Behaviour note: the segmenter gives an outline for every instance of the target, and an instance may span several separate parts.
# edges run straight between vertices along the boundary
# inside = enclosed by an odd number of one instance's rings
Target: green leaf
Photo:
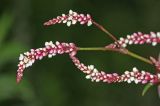
[[[144,96],[149,89],[154,85],[150,83],[146,85],[145,86],[142,92],[142,96]]]

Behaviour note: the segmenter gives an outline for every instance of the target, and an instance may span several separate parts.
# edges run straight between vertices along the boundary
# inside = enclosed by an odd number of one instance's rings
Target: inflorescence
[[[81,71],[86,74],[86,79],[91,79],[91,81],[99,82],[100,81],[108,83],[125,82],[129,83],[133,82],[137,84],[139,83],[143,84],[150,83],[155,84],[160,82],[160,74],[158,73],[152,74],[146,71],[140,71],[135,67],[130,71],[125,71],[121,76],[117,73],[106,73],[103,71],[99,71],[93,66],[95,65],[90,65],[86,66],[86,65],[80,62],[80,61],[76,56],[76,54],[79,49],[74,43],[61,43],[57,41],[54,45],[52,41],[45,43],[45,47],[36,49],[32,49],[28,52],[26,52],[22,54],[20,54],[19,59],[19,61],[17,73],[17,83],[19,83],[23,75],[24,69],[32,65],[36,60],[40,60],[44,57],[48,56],[50,58],[58,54],[62,54],[67,53],[70,57],[75,66]],[[136,33],[131,34],[133,35],[127,35],[127,37],[126,38],[122,38],[114,43],[107,46],[105,47],[116,48],[124,48],[128,46],[126,45],[141,44],[151,44],[155,47],[159,42],[160,44],[160,32],[154,33],[153,31],[149,34],[144,34],[140,32]],[[93,21],[90,15],[79,14],[70,10],[68,15],[62,14],[63,15],[52,19],[44,23],[45,27],[46,26],[52,25],[60,23],[66,23],[68,27],[69,26],[76,24],[78,22],[81,24],[87,24],[88,26],[92,25]],[[160,67],[160,63],[158,62],[153,58],[151,58],[151,59],[155,65],[155,66]]]
[[[126,35],[128,36],[125,38],[122,37],[117,41],[113,44],[111,44],[113,48],[115,48],[120,45],[122,45],[120,46],[124,48],[127,47],[127,45],[137,45],[148,44],[152,44],[152,46],[156,46],[159,42],[160,44],[160,32],[154,33],[156,32],[150,32],[150,34],[144,34],[140,32],[136,33],[134,33],[130,35]],[[119,45],[117,45],[118,42]]]
[[[95,67],[94,69],[94,65],[85,66],[83,63],[81,63],[77,57],[75,57],[77,52],[77,48],[74,43],[62,43],[56,42],[56,44],[54,44],[50,41],[45,43],[45,47],[36,49],[31,49],[30,52],[25,52],[24,54],[20,54],[18,67],[17,74],[17,82],[20,82],[21,78],[22,78],[24,69],[32,65],[36,60],[40,60],[44,57],[47,56],[50,58],[56,55],[57,54],[62,54],[67,53],[71,56],[70,57],[77,68],[86,74],[86,78],[97,82],[101,81],[109,83],[122,82],[126,82],[131,83],[132,81],[136,83],[136,84],[140,83],[144,84],[148,83],[152,83],[154,84],[159,82],[160,76],[159,74],[155,75],[153,75],[148,72],[142,71],[140,73],[138,69],[134,67],[132,71],[131,72],[127,71],[125,71],[125,73],[121,75],[119,75],[116,73],[111,74],[107,74],[103,71],[98,71]]]
[[[45,26],[48,26],[53,25],[59,23],[66,23],[68,27],[77,23],[78,22],[83,25],[83,24],[87,24],[87,26],[91,26],[92,24],[92,19],[90,15],[88,14],[86,15],[82,14],[78,14],[78,13],[71,10],[70,9],[69,14],[65,15],[66,14],[62,14],[62,16],[57,16],[57,18],[54,18],[44,23]]]
[[[79,59],[74,56],[70,56],[73,62],[77,68],[86,74],[86,79],[91,79],[91,81],[93,81],[97,82],[101,81],[109,83],[124,82],[130,83],[133,82],[137,84],[140,83],[144,84],[148,83],[152,83],[153,84],[158,83],[158,82],[160,78],[160,74],[158,75],[152,75],[151,73],[143,71],[140,72],[135,66],[132,70],[132,71],[128,72],[130,71],[125,71],[124,74],[120,75],[116,73],[108,74],[107,74],[103,71],[99,71],[93,66],[95,65],[90,65],[86,66],[82,63],[79,60]]]
[[[24,54],[20,54],[19,58],[19,62],[20,61],[18,65],[17,76],[17,82],[20,82],[21,78],[22,78],[24,69],[30,66],[32,66],[32,65],[36,60],[40,60],[44,57],[48,56],[50,58],[58,54],[70,53],[71,55],[76,53],[73,52],[76,52],[76,48],[75,48],[76,46],[72,43],[60,43],[57,41],[54,45],[52,41],[49,42],[46,42],[45,45],[45,47],[36,49],[31,49],[30,52],[25,52]]]

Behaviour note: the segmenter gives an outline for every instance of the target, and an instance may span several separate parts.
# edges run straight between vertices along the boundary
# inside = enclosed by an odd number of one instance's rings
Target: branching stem
[[[84,48],[80,47],[77,49],[80,51],[109,51],[118,52],[122,54],[125,54],[140,60],[146,63],[151,64],[153,63],[150,61],[150,60],[143,57],[132,52],[127,50],[128,49],[118,49],[116,48],[117,49],[113,48],[115,49],[111,48],[95,47],[88,47]]]
[[[79,48],[79,50],[94,50],[109,51],[120,52],[120,53],[129,55],[130,56],[140,60],[144,62],[152,65],[153,64],[152,61],[137,54],[132,52],[125,48],[103,48],[99,47],[101,48]],[[118,42],[117,38],[105,28],[101,25],[94,21],[92,21],[95,26],[99,29],[105,33],[116,42]],[[116,44],[120,47],[122,46],[118,43]]]
[[[106,29],[101,25],[94,21],[93,20],[93,24],[98,28],[108,35],[110,36],[108,37],[110,37],[116,42],[117,42],[117,38]]]

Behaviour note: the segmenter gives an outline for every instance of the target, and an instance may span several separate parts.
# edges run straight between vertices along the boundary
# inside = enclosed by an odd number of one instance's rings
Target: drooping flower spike
[[[133,44],[137,45],[148,44],[152,44],[152,46],[156,46],[159,42],[160,44],[160,32],[154,33],[156,32],[150,32],[150,34],[144,34],[140,32],[136,33],[131,34],[133,35],[127,35],[127,37],[125,38],[121,37],[118,41],[113,44],[110,45],[110,47],[115,48],[120,45],[122,46],[120,47],[124,47],[124,48],[128,46],[126,45],[135,45]],[[117,44],[118,42],[118,46]]]
[[[70,53],[70,55],[74,55],[76,52],[76,46],[72,43],[60,43],[57,41],[54,45],[52,41],[48,42],[46,42],[45,45],[45,47],[36,49],[31,49],[30,52],[25,52],[24,54],[20,54],[19,59],[19,61],[17,73],[17,83],[20,82],[21,78],[22,78],[24,69],[30,66],[32,66],[32,65],[36,60],[40,60],[44,57],[48,56],[50,58],[58,54]]]
[[[85,78],[90,79],[97,82],[101,81],[109,83],[122,82],[126,82],[131,83],[132,81],[136,83],[140,83],[144,84],[148,83],[152,83],[154,84],[159,82],[160,76],[159,74],[153,75],[148,72],[143,71],[139,72],[137,68],[133,68],[133,69],[131,72],[127,71],[123,74],[122,75],[118,75],[117,73],[110,74],[106,74],[104,71],[100,71],[100,72],[92,65],[86,66],[82,63],[81,63],[77,57],[75,57],[78,49],[77,48],[74,43],[62,43],[56,42],[56,44],[54,44],[51,42],[46,42],[45,45],[45,47],[36,49],[31,49],[30,52],[27,52],[23,54],[20,54],[18,67],[17,74],[17,83],[19,83],[23,75],[24,69],[32,65],[36,60],[40,60],[44,57],[48,56],[50,58],[56,55],[57,54],[61,54],[68,53],[73,62],[78,69],[87,74]]]
[[[99,71],[93,66],[95,65],[90,65],[86,66],[82,63],[80,62],[78,58],[74,56],[70,56],[70,57],[77,68],[83,72],[83,73],[87,74],[86,77],[86,79],[91,79],[91,81],[99,82],[100,81],[108,83],[116,83],[125,82],[129,83],[134,82],[136,84],[140,83],[143,84],[150,83],[155,84],[159,82],[160,78],[160,74],[158,74],[154,75],[148,72],[144,71],[140,71],[135,67],[129,72],[130,71],[125,71],[124,74],[120,75],[116,73],[112,73],[110,74],[106,73],[103,71]]]
[[[63,14],[61,15],[63,16],[57,16],[57,18],[54,18],[44,23],[45,26],[48,26],[60,23],[66,23],[68,27],[69,26],[76,24],[78,22],[83,25],[83,24],[87,24],[87,26],[91,26],[92,24],[92,19],[90,15],[88,14],[86,15],[82,14],[78,14],[78,13],[71,10],[69,10],[69,13],[67,15]]]

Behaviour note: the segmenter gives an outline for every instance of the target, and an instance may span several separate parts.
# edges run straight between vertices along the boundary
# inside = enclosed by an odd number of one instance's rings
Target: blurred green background
[[[25,70],[25,74],[21,83],[17,85],[16,82],[16,73],[19,54],[29,50],[31,48],[36,48],[43,47],[45,41],[56,41],[73,42],[82,47],[104,46],[112,42],[112,40],[99,30],[92,26],[90,27],[79,25],[68,27],[65,25],[55,25],[47,28],[43,26],[43,22],[44,22],[63,13],[67,13],[71,9],[78,12],[86,14],[87,13],[91,14],[94,19],[108,29],[118,37],[125,36],[134,32],[141,31],[148,34],[151,31],[160,31],[160,0],[0,0],[0,106],[74,106],[146,106],[160,106],[160,100],[157,93],[157,87],[155,86],[151,88],[143,98],[141,95],[144,85],[126,84],[127,83],[118,84],[91,83],[91,81],[85,79],[85,75],[76,69],[67,55],[57,56],[51,59],[46,58],[41,61],[37,61],[33,66]],[[85,64],[93,64],[100,70],[104,70],[107,72],[115,72],[122,73],[126,70],[130,70],[135,66],[139,69],[147,70],[154,73],[154,68],[149,65],[130,57],[116,53],[106,52],[91,52],[79,52],[78,56]],[[137,53],[146,57],[152,56],[157,57],[159,53],[160,49],[159,47],[154,47],[143,45],[145,46],[133,46],[128,48],[136,53]]]

